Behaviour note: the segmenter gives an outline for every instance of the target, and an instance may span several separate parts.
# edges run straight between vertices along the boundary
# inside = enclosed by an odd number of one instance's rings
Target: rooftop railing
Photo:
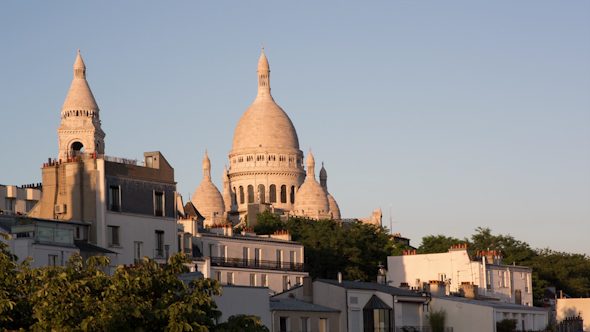
[[[253,259],[247,259],[220,257],[211,257],[211,266],[233,267],[244,268],[256,269],[279,270],[288,271],[305,272],[305,263],[296,263],[280,261],[261,260]]]

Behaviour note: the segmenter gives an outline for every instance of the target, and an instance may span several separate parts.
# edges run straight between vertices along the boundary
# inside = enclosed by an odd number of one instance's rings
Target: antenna
[[[392,204],[390,201],[390,234],[393,234],[393,230],[392,226],[393,222],[393,218],[394,218],[392,214]],[[397,221],[396,222],[397,224]]]

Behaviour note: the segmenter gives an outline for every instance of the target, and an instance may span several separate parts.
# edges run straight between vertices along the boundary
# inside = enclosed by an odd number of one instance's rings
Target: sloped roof
[[[117,254],[116,252],[107,249],[87,242],[86,240],[74,240],[74,243],[77,248],[82,252],[96,253]]]
[[[306,302],[299,300],[291,298],[281,298],[271,297],[270,300],[270,310],[275,311],[275,310],[286,311],[296,311],[319,312],[340,312],[340,310],[335,309],[311,303]]]
[[[483,306],[496,308],[503,309],[530,310],[535,311],[541,311],[546,312],[546,309],[532,306],[519,305],[519,304],[503,302],[493,301],[485,301],[465,298],[461,297],[451,296],[432,296],[436,299],[447,300],[456,302]]]
[[[347,281],[343,281],[340,284],[337,280],[325,279],[317,279],[316,282],[321,282],[341,287],[348,289],[367,290],[379,291],[379,292],[391,294],[391,295],[406,296],[422,297],[422,295],[418,293],[413,292],[390,286],[388,286],[376,283],[365,282]]]

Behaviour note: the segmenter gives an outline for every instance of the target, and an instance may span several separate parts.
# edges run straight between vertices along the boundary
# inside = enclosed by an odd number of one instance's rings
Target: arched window
[[[293,186],[291,186],[291,190],[290,199],[291,204],[294,204],[295,202],[295,187]]]
[[[266,203],[265,196],[265,186],[261,184],[258,187],[258,191],[259,203]]]
[[[240,204],[244,204],[244,190],[243,186],[240,186],[239,188],[240,192],[239,197],[240,195]]]
[[[248,188],[248,203],[254,203],[254,187],[251,185],[249,185]]]
[[[237,196],[236,189],[237,188],[233,187],[232,196],[231,194],[232,205],[237,205]]]
[[[77,141],[71,145],[71,153],[73,157],[77,157],[84,153],[84,147],[82,143]]]
[[[282,185],[281,188],[281,203],[287,203],[287,190],[286,185]]]
[[[269,201],[271,203],[276,203],[276,184],[275,186],[274,184],[270,186]]]

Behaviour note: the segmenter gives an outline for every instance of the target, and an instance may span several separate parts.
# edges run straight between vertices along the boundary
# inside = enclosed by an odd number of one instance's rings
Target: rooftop
[[[306,302],[299,300],[291,298],[282,298],[270,297],[270,311],[296,311],[319,312],[340,312],[340,310],[335,309],[311,303]]]

